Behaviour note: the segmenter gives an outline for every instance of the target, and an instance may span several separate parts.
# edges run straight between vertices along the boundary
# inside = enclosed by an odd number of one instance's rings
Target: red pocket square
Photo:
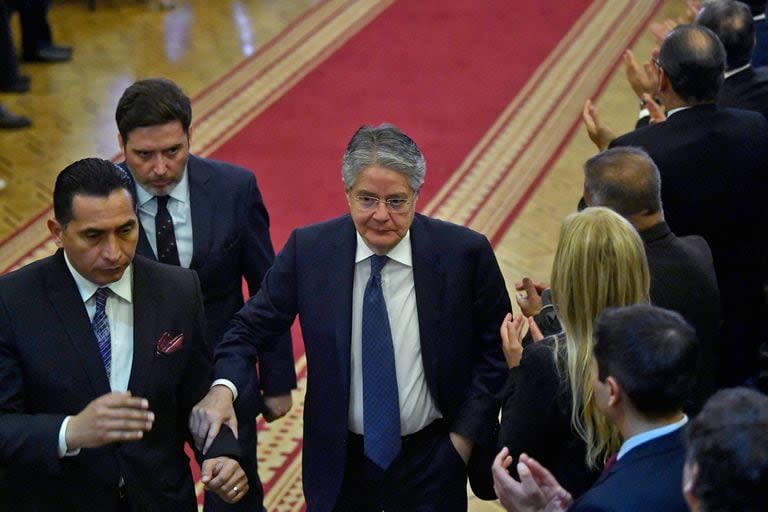
[[[184,340],[184,334],[173,335],[168,332],[164,332],[157,342],[156,345],[156,353],[159,354],[169,355],[178,350],[183,346]]]

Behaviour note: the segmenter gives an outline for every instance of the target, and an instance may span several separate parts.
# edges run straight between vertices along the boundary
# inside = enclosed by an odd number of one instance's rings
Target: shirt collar
[[[762,14],[759,14],[753,17],[753,21],[761,21],[767,18],[765,13]]]
[[[751,63],[747,63],[747,64],[738,68],[733,69],[725,72],[724,77],[726,79],[738,73],[746,70],[750,68],[751,67]]]
[[[386,255],[391,259],[409,267],[412,266],[412,258],[410,236],[410,229],[399,243],[391,249]],[[359,232],[356,232],[357,242],[355,260],[356,264],[372,256],[374,253],[366,244]]]
[[[188,163],[184,168],[181,179],[168,194],[171,198],[175,199],[183,203],[187,202],[189,195],[189,182],[187,169]],[[143,207],[152,200],[153,200],[155,196],[149,192],[140,184],[136,182],[138,186],[136,187],[137,197],[137,202],[139,207]]]
[[[674,114],[691,108],[691,106],[682,106],[684,107],[679,107],[671,110],[666,113],[667,118],[671,117]]]
[[[119,280],[106,286],[100,286],[88,280],[84,277],[73,267],[68,258],[66,252],[64,252],[65,261],[68,268],[75,281],[79,293],[83,301],[86,302],[94,295],[98,288],[105,287],[110,289],[114,295],[119,297],[128,303],[132,303],[132,263],[128,266]]]
[[[622,445],[617,456],[617,460],[620,460],[627,452],[640,445],[675,431],[683,427],[688,421],[687,415],[683,414],[683,418],[674,423],[638,434],[627,439]]]

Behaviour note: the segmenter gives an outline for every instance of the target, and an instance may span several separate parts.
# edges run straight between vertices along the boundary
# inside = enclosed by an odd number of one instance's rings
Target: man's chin
[[[110,269],[100,270],[94,273],[92,280],[94,283],[100,286],[108,285],[117,281],[121,279],[127,267],[122,267],[118,269]]]

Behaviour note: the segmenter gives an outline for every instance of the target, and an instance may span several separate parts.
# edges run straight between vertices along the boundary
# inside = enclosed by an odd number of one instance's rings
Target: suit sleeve
[[[0,466],[14,466],[53,475],[60,473],[66,464],[58,456],[58,434],[65,415],[31,414],[26,412],[25,404],[22,362],[16,348],[17,339],[12,331],[12,323],[4,300],[0,296]]]
[[[471,307],[472,311],[475,336],[473,350],[474,357],[470,387],[465,400],[451,426],[451,430],[468,438],[479,444],[488,444],[493,437],[499,405],[495,395],[503,384],[507,368],[501,346],[499,328],[504,317],[512,308],[504,280],[492,249],[487,239],[483,239],[483,243],[479,251],[474,287],[475,293]]]
[[[283,249],[275,259],[274,264],[267,272],[259,290],[236,314],[223,338],[216,347],[215,356],[215,379],[223,378],[232,381],[239,390],[247,385],[249,373],[253,371],[253,365],[265,351],[273,350],[278,345],[290,344],[290,337],[282,336],[291,326],[297,314],[296,269],[295,253],[296,243],[296,232],[294,231]]]
[[[254,176],[250,174],[247,205],[246,238],[242,258],[242,265],[250,296],[257,294],[267,270],[273,265],[274,252],[270,236],[268,214]],[[277,334],[273,349],[262,351],[259,363],[259,379],[263,394],[269,396],[288,394],[297,385],[290,331],[289,329],[281,333]]]

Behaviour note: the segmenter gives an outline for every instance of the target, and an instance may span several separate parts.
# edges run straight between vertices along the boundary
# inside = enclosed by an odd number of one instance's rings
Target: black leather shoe
[[[16,115],[0,104],[0,129],[18,129],[27,127],[31,125],[31,120],[24,116]]]
[[[24,93],[29,91],[30,87],[30,77],[25,75],[18,75],[15,80],[10,83],[6,84],[0,84],[0,92],[15,93]]]
[[[30,55],[24,55],[23,60],[27,62],[41,62],[48,63],[65,62],[71,60],[72,56],[72,49],[70,48],[52,45],[47,47],[42,48],[35,53]]]

